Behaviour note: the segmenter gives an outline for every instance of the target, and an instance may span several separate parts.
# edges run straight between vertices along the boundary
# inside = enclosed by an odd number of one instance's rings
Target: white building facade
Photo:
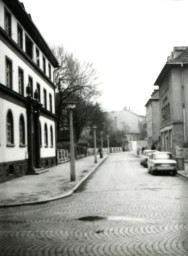
[[[0,0],[0,95],[0,177],[2,181],[13,175],[18,176],[35,173],[38,168],[56,165],[56,129],[55,106],[55,86],[53,80],[53,75],[54,69],[58,67],[58,63],[54,56],[35,25],[31,20],[31,16],[26,13],[23,5],[17,0]]]

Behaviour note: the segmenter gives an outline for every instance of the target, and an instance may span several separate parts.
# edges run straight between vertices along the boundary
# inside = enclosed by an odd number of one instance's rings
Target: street
[[[44,204],[17,207],[5,208],[0,208],[0,256],[13,256],[17,255],[32,256],[60,255],[67,256],[106,256],[146,256],[164,255],[175,256],[188,256],[188,179],[179,176],[161,175],[154,175],[148,174],[147,169],[141,166],[138,157],[128,152],[112,153],[109,157],[83,186],[72,196],[59,200]]]

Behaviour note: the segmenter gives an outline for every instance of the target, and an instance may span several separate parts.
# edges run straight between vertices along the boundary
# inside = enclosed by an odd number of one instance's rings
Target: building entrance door
[[[34,130],[33,135],[33,163],[35,168],[40,168],[40,131],[39,116],[37,112],[35,114],[34,112],[33,125],[33,132]]]

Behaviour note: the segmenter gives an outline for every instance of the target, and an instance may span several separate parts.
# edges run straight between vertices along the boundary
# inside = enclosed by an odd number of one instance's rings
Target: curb
[[[105,159],[104,157],[101,162],[96,165],[84,178],[73,188],[73,193],[77,191],[79,188],[86,180],[87,179],[92,175],[94,171],[96,171],[99,166],[107,159],[109,155],[107,155],[106,157],[105,155]]]
[[[107,159],[109,155],[108,155],[104,157],[101,162],[100,162],[95,166],[93,168],[85,177],[78,182],[73,189],[68,192],[63,194],[59,196],[54,197],[42,200],[36,201],[25,202],[21,203],[17,203],[0,205],[0,208],[16,207],[19,206],[33,205],[47,203],[51,201],[53,201],[64,198],[70,196],[75,192],[77,191],[80,186],[81,186],[83,182],[85,182],[94,171]]]
[[[183,174],[179,172],[177,174],[182,177],[186,179],[188,179],[188,176]]]

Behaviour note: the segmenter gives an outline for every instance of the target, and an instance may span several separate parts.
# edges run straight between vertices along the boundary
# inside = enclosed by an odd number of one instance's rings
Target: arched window
[[[45,124],[44,129],[44,146],[47,147],[48,147],[48,135],[47,124]]]
[[[51,143],[51,147],[53,147],[53,129],[51,125],[50,129],[50,133]]]
[[[25,124],[23,115],[21,115],[19,121],[19,141],[20,145],[25,145]]]
[[[14,131],[13,116],[11,110],[9,110],[7,114],[6,124],[7,134],[7,145],[13,145],[14,143]]]

